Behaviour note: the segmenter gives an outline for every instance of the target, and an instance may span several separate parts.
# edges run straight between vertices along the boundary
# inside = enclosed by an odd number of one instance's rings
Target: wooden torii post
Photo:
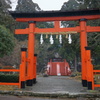
[[[35,42],[34,44],[35,40],[35,36],[34,32],[35,30],[35,26],[36,22],[34,21],[29,21],[28,24],[29,22],[29,26],[28,35],[29,33],[28,38],[28,73],[27,71],[28,76],[26,77],[28,77],[27,82],[26,81],[27,86],[32,86],[34,81],[36,78],[37,77],[34,77],[33,69],[34,70],[35,69],[34,66],[35,68],[34,63],[34,48]]]
[[[91,74],[87,74],[90,73],[92,73],[92,70],[89,70],[91,71],[87,73],[88,69],[88,68],[92,67],[91,61],[91,57],[88,55],[87,54],[88,51],[84,48],[88,46],[87,43],[87,33],[90,32],[100,32],[100,26],[93,27],[85,25],[87,20],[100,19],[100,11],[98,8],[97,10],[93,10],[79,11],[67,11],[69,12],[63,11],[64,12],[58,11],[48,11],[44,12],[26,13],[22,13],[10,12],[12,16],[17,20],[15,21],[24,22],[29,22],[29,28],[23,29],[17,29],[15,30],[15,34],[27,34],[29,35],[28,46],[28,79],[27,84],[28,86],[32,86],[32,80],[34,79],[32,70],[35,68],[33,63],[34,61],[34,56],[33,58],[34,52],[34,42],[35,34],[47,34],[51,33],[56,34],[61,34],[76,33],[80,33],[80,38],[81,54],[82,72],[82,85],[85,87],[89,87],[87,88],[92,89],[92,84],[91,86],[89,85],[93,83],[92,78],[94,77],[88,76]],[[78,20],[80,24],[80,25],[75,27],[61,28],[60,29],[59,21],[76,21]],[[36,22],[46,22],[48,21],[54,21],[55,23],[55,27],[53,28],[46,28],[44,29],[35,27]]]

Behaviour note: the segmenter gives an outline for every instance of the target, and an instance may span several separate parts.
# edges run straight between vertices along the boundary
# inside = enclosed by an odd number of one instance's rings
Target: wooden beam
[[[0,69],[0,72],[19,72],[21,70],[17,69]]]
[[[48,32],[51,33],[49,32],[54,33],[64,32],[68,32],[71,31],[69,32],[75,31],[73,32],[77,31],[75,32],[80,32],[80,29],[78,25],[77,27],[65,28],[43,28],[45,29],[41,28],[43,29],[37,28],[35,30],[35,34],[46,33]]]
[[[100,26],[90,27],[92,26],[87,26],[87,30],[86,28],[87,32],[100,32]]]
[[[33,33],[38,34],[53,34],[51,33],[56,34],[63,34],[64,32],[64,35],[66,31],[66,34],[72,33],[73,34],[80,32],[81,32],[80,27],[78,26],[75,27],[61,28],[35,28],[35,32]],[[87,26],[86,31],[89,32],[100,32],[100,26],[93,27],[89,26]],[[29,29],[27,28],[25,29],[17,29],[15,30],[15,34],[29,34]]]
[[[51,34],[52,33],[57,34],[63,32],[70,33],[68,32],[72,33],[76,33],[81,31],[80,30],[79,26],[75,27],[67,28],[35,28],[35,32],[33,33],[38,34],[46,34],[50,33]],[[27,28],[25,29],[17,29],[15,30],[15,34],[29,34],[29,29]]]
[[[29,33],[29,29],[27,28],[25,29],[15,29],[15,34],[28,34]]]
[[[53,21],[73,21],[74,19],[74,21],[84,18],[90,20],[96,19],[100,19],[100,15],[86,15],[84,16],[73,16],[75,17],[71,16],[67,17],[66,16],[62,17],[47,17],[33,18],[16,18],[16,21],[21,22],[35,21],[40,22]]]
[[[0,85],[21,85],[18,83],[10,83],[6,82],[8,83],[4,82],[0,82]]]

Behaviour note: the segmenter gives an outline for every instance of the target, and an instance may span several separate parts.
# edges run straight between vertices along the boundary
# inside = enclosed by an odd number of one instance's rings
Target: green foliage
[[[14,47],[14,38],[12,34],[10,33],[9,29],[7,29],[3,26],[0,25],[0,57],[4,57],[2,56],[10,54]]]
[[[96,70],[100,70],[100,65],[94,65],[94,69]]]
[[[11,27],[13,22],[14,22],[14,21],[11,16],[10,16],[8,12],[8,8],[10,8],[10,1],[8,0],[4,1],[6,0],[0,0],[0,57],[3,57],[5,55],[11,54],[9,53],[13,50],[14,46],[14,38],[12,34],[11,34],[13,30],[13,27]]]
[[[4,25],[4,26],[12,31],[13,31],[14,27],[13,28],[14,20],[9,14],[8,9],[11,8],[10,5],[10,1],[8,0],[0,0],[0,25]]]
[[[100,9],[100,0],[76,0],[78,1],[80,5],[80,9],[98,9],[96,8]]]
[[[17,83],[19,82],[19,76],[16,74],[0,74],[0,82],[4,82]]]
[[[35,3],[31,0],[18,0],[18,4],[16,8],[16,12],[33,12],[40,11],[41,10],[39,6],[37,6],[39,5]],[[24,29],[28,27],[28,23],[22,22],[17,22],[16,25],[16,29]],[[28,36],[29,35],[23,35],[19,34],[21,35],[15,35],[16,38],[21,41],[27,40]]]
[[[70,11],[79,9],[79,5],[77,1],[76,3],[76,0],[69,0],[69,1],[64,3],[62,6],[61,10],[63,11],[67,10],[65,11]]]
[[[60,49],[59,47],[59,53],[63,59],[64,57],[69,63],[70,61],[70,65],[73,66],[74,66],[75,59],[77,59],[77,62],[81,61],[80,60],[80,47],[79,49],[80,45],[79,41],[80,43],[79,39],[79,37],[80,39],[79,34],[74,34],[76,35],[73,34],[71,35],[72,39],[72,44],[69,44],[68,41],[69,40],[64,37],[63,38],[63,43],[61,47]],[[69,1],[64,3],[61,9],[63,11],[67,11],[78,10],[79,8],[79,3],[75,0],[69,0]],[[77,21],[62,21],[61,23],[63,27],[74,27],[78,25],[80,23]]]
[[[18,0],[18,4],[16,8],[16,11],[19,12],[29,12],[40,11],[41,10],[37,4],[35,2],[34,4],[32,0]]]
[[[63,43],[61,47],[59,49],[59,53],[61,57],[65,59],[69,62],[70,62],[70,65],[73,66],[74,66],[74,61],[76,58],[77,56],[77,60],[80,61],[80,54],[79,41],[79,34],[75,34],[75,36],[73,33],[72,38],[72,44],[69,44],[68,41],[69,40],[64,37],[63,38]]]
[[[56,40],[54,35],[54,43],[52,46],[49,42],[49,38],[47,39],[45,39],[45,35],[43,35],[45,41],[41,46],[39,42],[40,40],[40,35],[36,35],[36,46],[35,50],[38,55],[38,69],[41,70],[47,63],[49,58],[50,60],[57,52],[63,59],[64,57],[67,61],[72,62],[72,65],[74,65],[75,58],[76,58],[78,63],[80,60],[80,38],[79,34],[74,34],[76,35],[72,35],[72,44],[68,44],[68,39],[65,38],[65,36],[63,36],[63,44],[59,44],[58,39]],[[67,11],[83,9],[99,8],[100,6],[100,0],[69,0],[69,1],[64,3],[61,9],[61,11]],[[100,61],[99,62],[100,54],[99,56],[100,51],[100,36],[97,32],[88,34],[88,44],[93,48],[92,52],[92,56],[95,62],[93,63],[98,64]],[[18,0],[18,5],[16,9],[17,12],[34,12],[40,10],[40,9],[37,4],[33,3],[32,0]],[[61,23],[63,27],[74,27],[78,25],[79,25],[79,21],[62,21]],[[40,28],[52,28],[54,26],[53,23],[43,22],[37,22],[37,24],[36,26]],[[97,20],[93,21],[87,21],[87,25],[94,26],[100,26],[100,20]],[[22,29],[28,27],[28,23],[18,23],[16,27],[17,28],[19,29],[20,28]],[[25,40],[27,39],[27,35],[16,35],[16,38],[21,41]]]
[[[79,45],[80,47],[79,39],[79,35],[74,36],[73,34],[72,37],[73,42],[70,46],[67,44],[65,38],[64,40],[62,48],[60,48],[60,53],[62,56],[67,59],[72,61],[72,62],[74,61],[74,57],[76,56],[78,60],[79,58],[78,62],[80,59],[79,60],[80,56],[80,50]],[[93,9],[100,8],[100,0],[77,0],[79,2],[76,2],[76,0],[70,0],[69,1],[64,3],[64,5],[63,5],[61,10],[64,11],[74,10],[83,9]],[[92,57],[94,61],[92,62],[97,65],[100,64],[100,37],[99,33],[95,32],[93,33],[88,33],[88,47],[89,45],[92,49]],[[79,23],[80,22],[70,21],[62,21],[62,26],[67,27],[73,27],[78,25]],[[92,26],[100,26],[100,19],[96,20],[87,21],[87,25]],[[63,56],[63,52],[65,55]]]
[[[95,32],[93,33],[88,33],[88,44],[91,48],[91,52],[94,65],[95,64],[96,65],[100,64],[100,33]]]
[[[55,57],[55,53],[58,52],[58,48],[59,48],[58,44],[60,44],[58,42],[56,43],[57,40],[55,38],[55,43],[54,44],[50,44],[49,40],[50,34],[46,40],[44,35],[44,43],[42,44],[40,44],[38,39],[37,40],[36,46],[35,50],[38,55],[38,71],[40,72],[44,66],[46,66],[49,60],[50,59]],[[39,38],[41,36],[37,37]],[[53,35],[53,37],[54,37],[54,36]]]

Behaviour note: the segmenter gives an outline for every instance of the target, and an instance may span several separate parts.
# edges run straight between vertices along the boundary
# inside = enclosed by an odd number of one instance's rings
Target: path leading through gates
[[[76,79],[71,79],[67,76],[56,76],[42,77],[38,76],[37,79],[37,84],[36,84],[31,87],[27,87],[25,90],[34,92],[38,93],[36,92],[51,93],[55,92],[60,93],[82,93],[80,92],[84,89],[83,88],[80,81],[74,80]]]
[[[12,97],[15,100],[34,100],[32,99],[37,100],[64,100],[61,98],[64,98],[66,100],[90,100],[90,98],[92,98],[91,100],[98,100],[96,99],[92,99],[94,98],[100,98],[100,92],[98,91],[87,91],[87,88],[83,88],[80,81],[73,79],[69,78],[71,77],[65,76],[55,76],[43,77],[38,76],[37,79],[38,82],[32,86],[28,86],[24,89],[20,89],[15,91],[5,91],[0,93],[4,95],[3,97],[1,94],[0,99],[1,100],[12,100]],[[12,96],[7,96],[3,94],[14,95]],[[54,98],[56,99],[51,99]],[[19,97],[16,97],[17,96]],[[37,97],[39,98],[36,98]]]

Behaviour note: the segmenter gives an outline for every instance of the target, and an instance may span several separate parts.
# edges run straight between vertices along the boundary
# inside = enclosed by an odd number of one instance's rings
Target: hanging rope
[[[72,42],[71,34],[67,35],[69,34],[66,34],[66,38],[68,38],[68,43],[71,44]],[[54,44],[54,40],[52,34],[50,36],[50,44]],[[40,44],[43,44],[44,40],[43,39],[43,34],[41,34],[40,39]],[[62,35],[60,33],[59,38],[59,43],[62,44]],[[48,38],[48,34],[46,34],[46,38]],[[58,37],[58,33],[56,36],[56,40]]]
[[[58,35],[56,35],[56,39],[58,39]]]
[[[46,34],[46,40],[48,38],[48,34]]]
[[[66,38],[68,38],[68,34],[66,34]]]

